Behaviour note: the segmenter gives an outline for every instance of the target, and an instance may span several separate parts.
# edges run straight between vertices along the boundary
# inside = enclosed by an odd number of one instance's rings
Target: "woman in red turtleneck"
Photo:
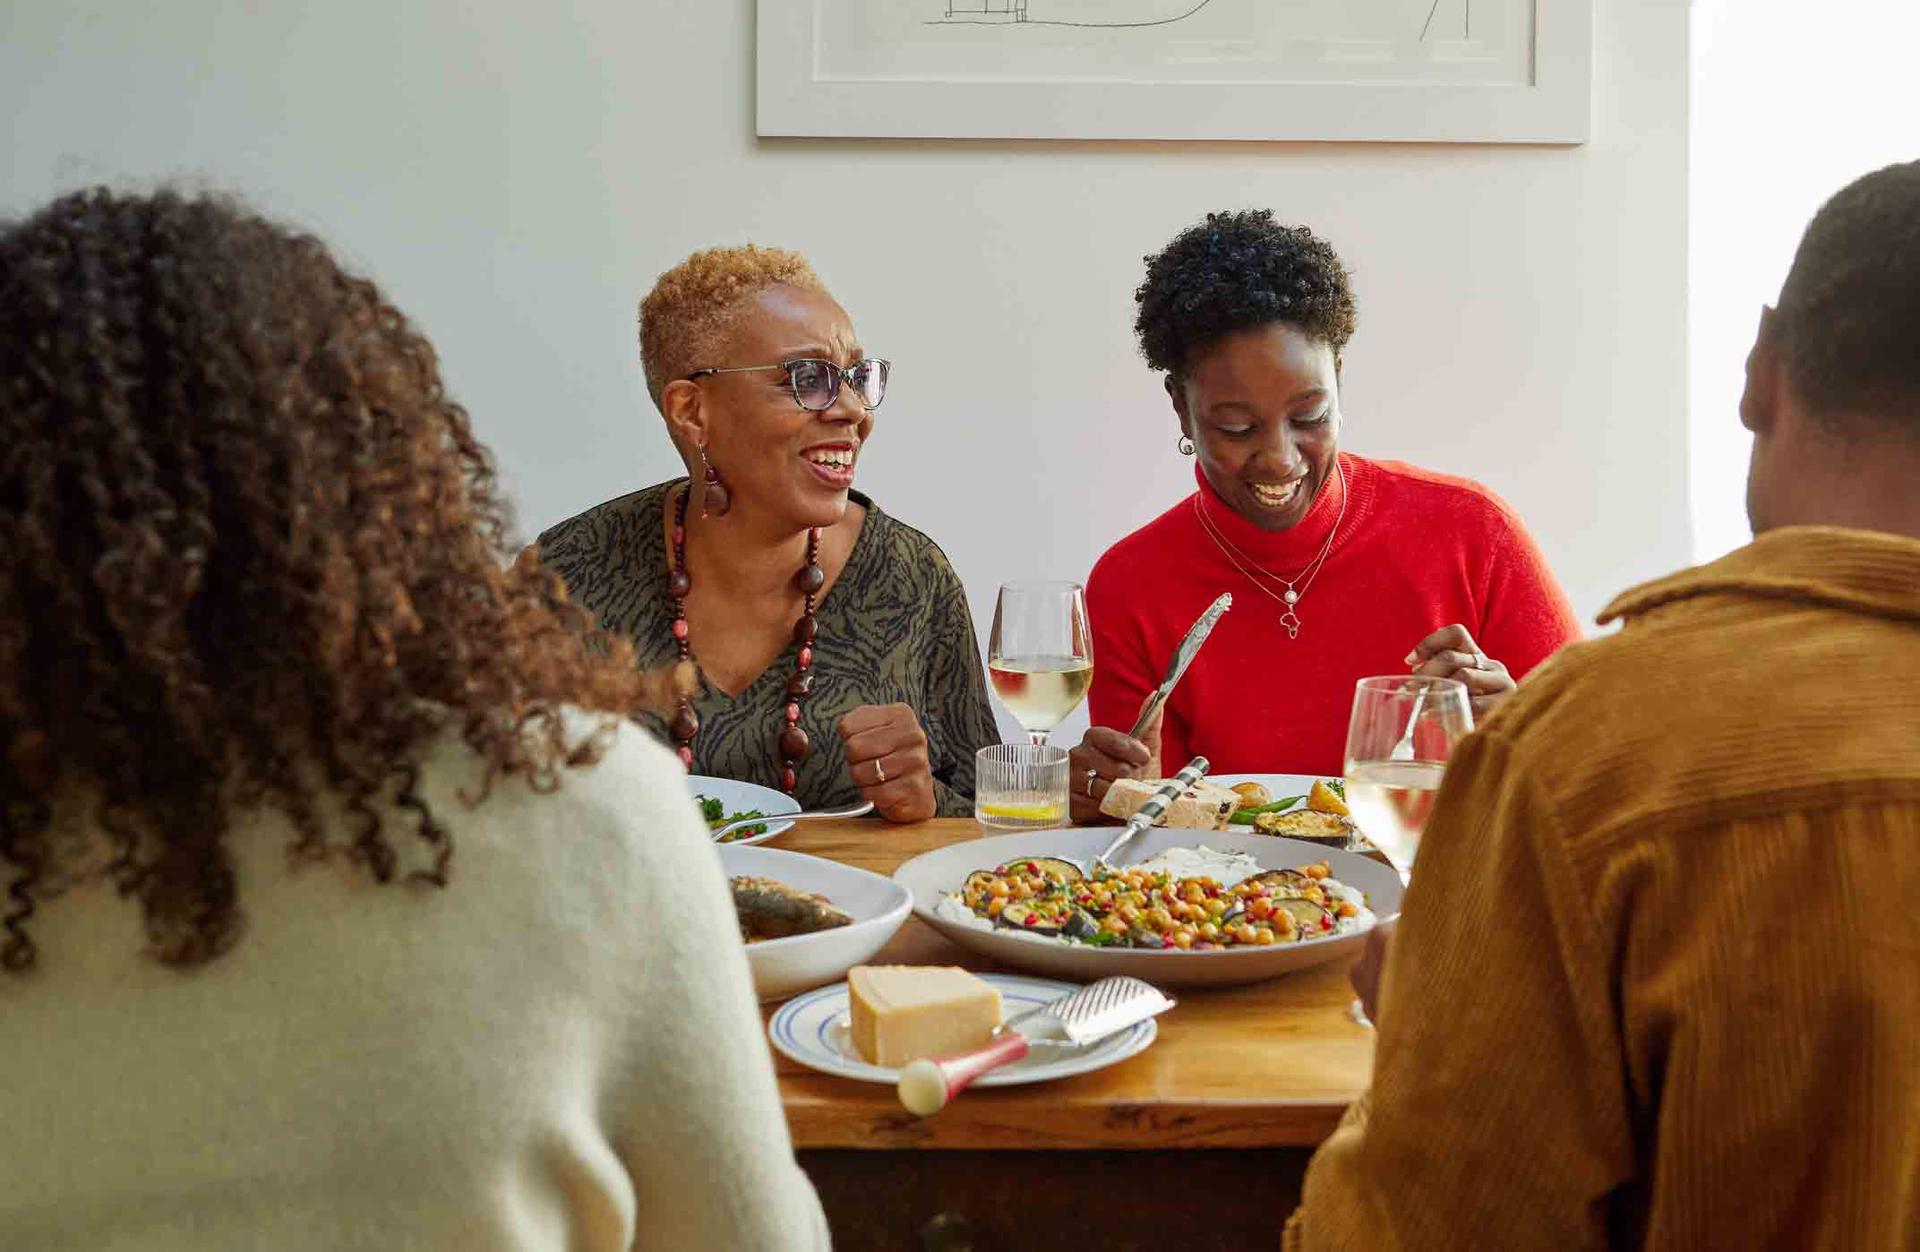
[[[1303,227],[1282,226],[1264,210],[1210,216],[1149,260],[1136,326],[1148,364],[1162,371],[1180,428],[1179,451],[1195,457],[1198,491],[1106,551],[1086,585],[1096,662],[1090,700],[1093,728],[1073,752],[1075,817],[1093,817],[1108,780],[1169,772],[1197,753],[1208,757],[1214,772],[1339,773],[1355,680],[1398,670],[1458,678],[1470,688],[1478,717],[1546,656],[1581,633],[1569,606],[1517,517],[1488,490],[1470,481],[1338,451],[1340,354],[1354,327],[1354,303],[1344,269],[1330,246]],[[1189,627],[1223,590],[1235,599],[1143,741],[1125,735]]]

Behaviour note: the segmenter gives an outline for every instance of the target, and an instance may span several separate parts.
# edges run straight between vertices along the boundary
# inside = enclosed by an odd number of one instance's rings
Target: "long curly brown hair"
[[[488,453],[442,385],[433,349],[371,282],[342,271],[317,239],[276,226],[224,197],[89,191],[63,197],[28,219],[0,226],[0,874],[7,878],[0,965],[18,975],[37,961],[29,921],[70,879],[52,825],[58,807],[77,794],[112,844],[110,874],[143,910],[151,954],[170,965],[203,963],[231,947],[242,921],[227,833],[235,811],[269,805],[292,819],[299,857],[351,856],[376,880],[447,883],[453,839],[415,789],[427,739],[452,729],[486,762],[488,783],[511,772],[551,789],[564,767],[594,760],[606,730],[568,740],[558,706],[629,712],[660,695],[622,643],[596,632],[553,575],[531,561],[509,565],[508,520]],[[347,836],[330,838],[319,801],[330,790],[354,818]],[[397,852],[392,824],[424,843],[418,856]]]

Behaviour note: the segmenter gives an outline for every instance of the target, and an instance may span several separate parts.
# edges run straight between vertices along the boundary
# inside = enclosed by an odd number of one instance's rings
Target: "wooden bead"
[[[793,641],[803,645],[813,643],[817,636],[817,623],[814,615],[810,612],[805,614],[796,621],[793,633]]]
[[[798,668],[803,671],[810,669],[813,659],[813,650],[811,646],[803,646],[799,652],[797,660]]]
[[[781,782],[782,790],[791,794],[795,789],[797,780],[795,770],[790,767],[782,769]]]
[[[670,575],[668,588],[670,596],[676,599],[683,599],[689,592],[691,588],[691,579],[684,570],[675,570]]]
[[[812,679],[810,673],[796,673],[790,678],[787,688],[787,693],[791,698],[798,699],[809,695],[811,691]]]
[[[687,641],[689,633],[689,627],[685,618],[676,618],[672,624],[672,633],[676,641]]]
[[[796,576],[796,584],[802,592],[810,594],[818,592],[824,586],[825,576],[823,568],[817,564],[809,563]]]
[[[805,758],[811,745],[806,731],[796,725],[789,725],[779,736],[779,749],[785,759],[796,762]]]
[[[670,732],[675,739],[684,742],[693,739],[699,730],[699,720],[691,705],[682,704],[674,716],[670,725]]]
[[[691,747],[683,744],[677,750],[679,756],[683,764],[687,769],[691,770],[693,763],[693,752]]]
[[[797,702],[789,702],[786,706],[785,713],[786,719],[789,724],[794,724],[798,722],[801,710]]]
[[[673,527],[672,534],[672,539],[673,543],[677,548],[684,545],[685,537],[684,526],[677,524]],[[680,507],[684,512],[684,496]]]

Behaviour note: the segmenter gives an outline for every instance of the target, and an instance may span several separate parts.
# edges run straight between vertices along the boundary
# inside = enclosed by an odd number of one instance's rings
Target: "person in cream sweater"
[[[0,379],[0,976],[0,1248],[59,1249],[814,1249],[829,1244],[819,1202],[793,1157],[724,878],[674,756],[618,713],[663,693],[536,568],[506,566],[501,511],[486,454],[441,388],[430,347],[368,282],[342,274],[320,245],[215,197],[76,193],[0,230]]]

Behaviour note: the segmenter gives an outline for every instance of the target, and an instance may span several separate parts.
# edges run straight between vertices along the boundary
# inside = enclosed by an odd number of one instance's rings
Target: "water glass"
[[[976,756],[976,820],[982,825],[1004,829],[1035,829],[1062,826],[1068,819],[1069,754],[1064,748],[1042,744],[1020,743],[992,745],[980,749]]]

